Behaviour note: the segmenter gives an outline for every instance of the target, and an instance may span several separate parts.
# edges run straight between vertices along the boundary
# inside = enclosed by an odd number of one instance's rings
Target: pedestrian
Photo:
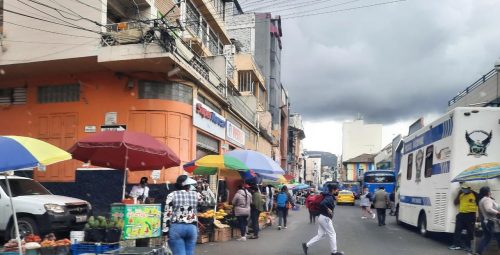
[[[246,241],[246,235],[248,222],[248,218],[250,215],[250,208],[252,200],[252,194],[246,189],[250,187],[247,183],[242,186],[239,186],[239,190],[236,193],[233,199],[232,203],[234,210],[235,215],[238,221],[240,230],[241,237],[236,240],[241,241]]]
[[[497,240],[498,247],[500,250],[500,211],[499,205],[491,196],[491,192],[490,187],[486,186],[481,188],[478,196],[479,204],[479,214],[483,231],[483,237],[479,245],[477,252],[479,255],[483,254],[484,251],[490,242],[493,237]]]
[[[310,204],[314,199],[315,196],[311,194],[308,194],[305,203],[306,207],[308,210],[309,214],[310,224],[315,224],[316,220],[316,215],[314,215],[310,209]]]
[[[471,242],[473,238],[474,229],[474,225],[476,220],[476,213],[478,209],[477,203],[478,203],[477,197],[477,193],[473,191],[469,185],[465,184],[461,184],[461,187],[453,203],[459,207],[459,212],[456,216],[454,236],[453,240],[453,244],[448,248],[451,250],[458,250],[462,249],[469,252],[471,251]],[[462,235],[462,231],[466,230],[465,241]]]
[[[267,185],[266,189],[265,187],[266,199],[265,208],[267,212],[268,212],[272,211],[273,207],[274,199],[274,189],[272,185]]]
[[[314,244],[327,236],[329,240],[331,255],[343,255],[343,252],[338,251],[336,237],[336,233],[334,228],[332,219],[334,214],[335,202],[334,194],[338,193],[338,189],[337,185],[331,184],[327,186],[327,191],[329,192],[325,192],[321,195],[324,197],[319,206],[320,214],[318,220],[318,234],[314,237],[307,243],[302,243],[302,247],[305,255],[307,255],[308,249]]]
[[[395,192],[393,192],[395,191],[391,192],[389,196],[390,206],[390,216],[395,216]]]
[[[175,255],[191,255],[195,254],[195,247],[198,233],[197,224],[197,210],[198,206],[201,202],[201,197],[197,191],[193,190],[196,183],[197,182],[186,175],[179,175],[175,184],[177,190],[172,192],[167,196],[163,218],[163,232],[167,234],[169,238],[168,243],[170,248]]]
[[[380,186],[378,191],[375,193],[374,198],[374,207],[376,208],[377,212],[378,226],[385,226],[386,212],[386,210],[389,206],[389,201],[387,193],[384,186]]]
[[[134,202],[141,204],[144,204],[149,196],[148,178],[146,177],[142,177],[139,184],[133,186],[129,194],[130,197],[134,198]]]
[[[375,218],[375,213],[372,212],[371,207],[371,203],[372,195],[369,191],[367,187],[363,188],[362,194],[360,197],[360,204],[362,211],[362,219],[366,219],[369,217],[373,219]]]
[[[288,190],[287,186],[283,186],[281,190],[276,197],[278,217],[279,219],[278,226],[278,230],[281,230],[282,226],[282,222],[283,223],[285,224],[283,225],[286,230],[287,226],[287,222],[288,210],[294,206],[294,203],[291,195],[288,191]]]
[[[264,205],[262,197],[259,191],[258,190],[257,186],[252,186],[251,189],[252,194],[251,211],[251,220],[253,232],[253,236],[248,239],[258,239],[259,229],[259,218],[260,214],[263,210]]]

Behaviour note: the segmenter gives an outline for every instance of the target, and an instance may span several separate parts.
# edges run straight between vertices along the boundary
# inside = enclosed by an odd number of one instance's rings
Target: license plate
[[[86,222],[87,220],[87,216],[85,215],[81,215],[83,216],[76,216],[75,220],[76,220],[77,223]]]

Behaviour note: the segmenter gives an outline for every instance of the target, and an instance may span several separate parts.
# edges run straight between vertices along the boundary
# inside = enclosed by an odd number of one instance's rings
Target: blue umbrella
[[[256,174],[273,175],[284,175],[285,173],[283,169],[274,160],[267,156],[261,153],[255,151],[249,150],[234,150],[229,152],[225,153],[225,155],[231,156],[243,162],[248,168],[253,170]]]
[[[468,168],[462,172],[451,181],[453,182],[461,182],[481,180],[485,180],[500,177],[500,162],[491,162],[473,166]]]

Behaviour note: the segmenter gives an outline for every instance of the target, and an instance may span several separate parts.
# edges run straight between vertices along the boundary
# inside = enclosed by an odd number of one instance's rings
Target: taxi
[[[337,204],[349,204],[353,206],[355,205],[355,197],[353,192],[348,190],[342,190],[338,193],[337,198]]]

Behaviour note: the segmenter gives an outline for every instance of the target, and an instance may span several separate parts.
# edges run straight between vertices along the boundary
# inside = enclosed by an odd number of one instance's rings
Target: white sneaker
[[[235,240],[239,241],[246,241],[246,236],[242,237],[239,238]]]
[[[285,229],[287,229],[286,225],[284,228]]]
[[[375,219],[376,215],[375,213],[372,213],[372,219]]]
[[[363,216],[362,215],[361,219],[367,219],[367,217]]]

